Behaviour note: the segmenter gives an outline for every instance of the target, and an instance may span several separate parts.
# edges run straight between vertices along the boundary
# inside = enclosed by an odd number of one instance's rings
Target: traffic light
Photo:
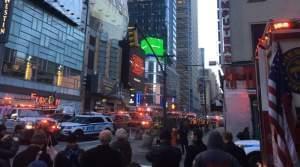
[[[128,27],[128,36],[129,46],[132,47],[139,47],[138,36],[137,28],[135,27]]]

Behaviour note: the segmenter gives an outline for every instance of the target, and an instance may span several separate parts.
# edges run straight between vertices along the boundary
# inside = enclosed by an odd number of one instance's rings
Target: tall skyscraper
[[[196,91],[192,91],[197,89],[197,81],[199,77],[199,72],[200,66],[200,60],[198,46],[198,33],[197,28],[198,30],[197,17],[197,1],[189,0],[177,0],[177,29],[181,31],[177,31],[177,39],[176,37],[177,45],[177,63],[176,67],[179,75],[180,89],[179,95],[180,100],[179,107],[184,111],[196,111],[200,109],[199,95]]]
[[[173,62],[176,60],[176,1],[174,0],[128,0],[129,18],[129,24],[132,26],[137,25],[144,35],[148,37],[153,37],[163,39],[164,43],[164,47],[166,50],[166,55],[170,55]],[[153,56],[148,55],[145,60],[145,76],[146,80],[145,87],[145,100],[144,102],[150,105],[161,105],[162,89],[162,74],[160,69],[156,60]],[[176,70],[171,70],[174,69],[175,63],[167,68],[168,76],[173,76],[166,78],[171,82],[167,82],[167,88],[170,89],[174,89],[174,91],[168,90],[168,96],[176,96],[178,89],[176,88],[177,82],[172,82],[173,80],[176,81],[177,77]]]

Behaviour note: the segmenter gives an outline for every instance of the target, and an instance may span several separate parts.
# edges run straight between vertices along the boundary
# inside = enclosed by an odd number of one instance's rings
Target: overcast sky
[[[199,31],[198,29],[199,38],[198,36],[199,42],[199,48],[205,48],[205,57],[206,67],[208,67],[208,62],[211,61],[216,61],[218,62],[218,36],[217,9],[217,1],[215,0],[198,0],[198,23]],[[208,68],[212,68],[214,72],[217,72],[218,67],[210,67]]]

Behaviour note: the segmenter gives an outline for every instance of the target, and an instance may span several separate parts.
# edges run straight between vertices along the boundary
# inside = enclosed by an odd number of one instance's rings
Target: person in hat
[[[15,158],[13,162],[13,167],[23,167],[34,166],[38,166],[42,167],[43,166],[52,167],[53,163],[50,156],[47,152],[46,148],[48,141],[47,135],[43,131],[39,130],[40,131],[35,131],[31,139],[31,143],[28,148],[18,154]]]

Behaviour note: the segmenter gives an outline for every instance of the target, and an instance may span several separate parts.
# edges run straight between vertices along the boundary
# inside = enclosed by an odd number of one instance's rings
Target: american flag
[[[297,161],[297,155],[295,147],[294,138],[294,118],[292,110],[292,95],[290,90],[289,90],[286,72],[285,71],[285,66],[283,63],[283,57],[280,46],[278,43],[277,52],[274,57],[273,62],[271,66],[268,81],[268,102],[269,106],[268,113],[272,138],[272,145],[274,166],[283,167],[292,167]]]

